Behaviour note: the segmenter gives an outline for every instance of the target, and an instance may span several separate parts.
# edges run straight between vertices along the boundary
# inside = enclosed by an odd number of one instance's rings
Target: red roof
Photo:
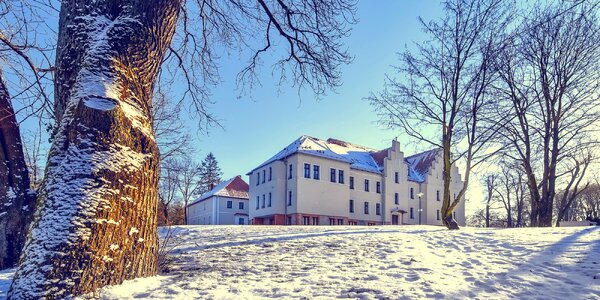
[[[222,189],[218,194],[221,196],[227,196],[237,198],[248,198],[249,189],[249,185],[242,179],[240,175],[238,175],[224,188],[225,192],[224,194]]]
[[[380,151],[371,153],[371,155],[377,164],[382,168],[383,168],[384,160],[387,156],[388,150],[390,148],[387,148]]]
[[[433,164],[437,158],[442,149],[437,148],[404,158],[411,166],[414,170],[422,176],[428,174]]]
[[[213,196],[219,196],[244,199],[249,199],[249,186],[239,175],[226,181],[220,183],[214,188],[210,191],[202,195],[195,201],[189,204],[188,206],[198,203]]]

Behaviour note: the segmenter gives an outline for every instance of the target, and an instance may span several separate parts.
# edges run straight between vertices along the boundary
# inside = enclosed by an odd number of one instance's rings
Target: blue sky
[[[358,24],[353,25],[351,35],[343,41],[355,59],[352,64],[342,67],[342,85],[319,100],[308,90],[299,91],[289,83],[278,86],[279,78],[271,76],[271,67],[267,63],[258,69],[261,85],[242,94],[236,87],[235,80],[238,73],[247,63],[248,56],[222,54],[223,58],[220,62],[222,83],[212,89],[212,104],[209,111],[222,122],[223,129],[214,126],[207,132],[199,131],[198,120],[186,115],[184,120],[193,138],[193,159],[200,162],[209,151],[215,155],[223,172],[223,179],[246,173],[275,154],[303,134],[325,139],[331,137],[379,149],[389,147],[394,137],[399,137],[402,149],[407,155],[426,149],[429,145],[410,143],[399,130],[386,129],[377,124],[378,118],[365,98],[372,92],[381,91],[386,74],[394,75],[393,65],[398,65],[397,53],[424,39],[418,17],[428,20],[439,18],[443,12],[439,1],[360,0],[357,9]],[[21,124],[24,136],[37,129],[34,119]],[[482,191],[477,182],[472,182],[468,198],[476,198]],[[175,93],[184,87],[175,85],[169,88]],[[53,17],[51,23],[57,23]]]
[[[383,128],[377,124],[377,116],[364,98],[371,92],[381,90],[386,73],[393,74],[392,65],[397,64],[397,52],[423,38],[417,16],[427,19],[440,17],[441,9],[439,3],[431,1],[410,1],[372,0],[359,2],[357,14],[359,21],[353,28],[351,36],[344,41],[355,58],[353,63],[343,67],[342,86],[317,101],[310,91],[298,93],[297,89],[288,84],[281,87],[277,86],[278,78],[270,77],[271,67],[265,64],[259,71],[269,76],[263,76],[262,86],[242,96],[236,89],[234,80],[237,73],[246,61],[234,59],[222,60],[222,74],[224,82],[212,91],[214,103],[211,111],[220,119],[224,129],[212,128],[208,134],[196,134],[194,138],[195,158],[200,161],[209,151],[215,155],[226,178],[245,173],[266,160],[303,134],[324,138],[332,137],[375,148],[387,148],[394,137],[401,136],[401,132]],[[416,147],[426,147],[426,145],[407,145],[407,141],[399,138],[406,154],[413,154]],[[196,120],[189,120],[188,125],[195,132]]]

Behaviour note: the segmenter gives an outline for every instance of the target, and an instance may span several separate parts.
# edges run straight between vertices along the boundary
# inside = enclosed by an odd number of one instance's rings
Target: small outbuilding
[[[238,176],[222,182],[210,191],[204,194],[186,207],[188,217],[187,224],[194,225],[244,225],[248,224],[248,216],[249,186],[238,174]]]

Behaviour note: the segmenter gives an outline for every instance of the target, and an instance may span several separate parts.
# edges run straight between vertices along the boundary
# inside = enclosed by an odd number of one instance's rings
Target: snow
[[[465,299],[600,299],[600,280],[593,277],[600,272],[600,227],[493,229],[464,228],[458,231],[449,231],[435,226],[383,226],[379,227],[345,226],[173,226],[173,248],[169,251],[173,262],[169,273],[154,277],[131,280],[121,285],[105,288],[98,293],[99,299],[259,299],[263,298],[298,299],[329,299],[333,298],[378,299],[448,298]],[[167,230],[163,228],[161,232],[164,237]]]
[[[434,149],[426,151],[405,158],[405,160],[409,165],[408,173],[408,177],[412,180],[418,182],[424,182],[427,175],[430,171],[432,165],[441,153],[440,149]]]
[[[350,163],[350,168],[376,173],[381,173],[381,168],[370,155],[378,150],[350,144],[343,146],[327,141],[305,135],[303,135],[274,156],[253,170],[258,169],[274,161],[283,159],[296,153],[301,153]]]
[[[195,200],[188,205],[188,207],[200,202],[213,196],[220,196],[227,197],[244,199],[248,199],[248,184],[242,180],[240,176],[237,176],[232,178],[225,181],[221,182],[217,185],[211,190],[201,195]]]
[[[275,161],[284,159],[296,153],[301,153],[330,159],[350,163],[350,168],[374,173],[381,174],[384,168],[375,161],[373,156],[378,150],[333,139],[323,140],[314,137],[303,135],[272,157],[248,173],[248,176],[254,171]],[[408,179],[417,182],[424,182],[427,174],[433,163],[439,154],[439,149],[434,149],[407,157],[405,161],[408,172]]]

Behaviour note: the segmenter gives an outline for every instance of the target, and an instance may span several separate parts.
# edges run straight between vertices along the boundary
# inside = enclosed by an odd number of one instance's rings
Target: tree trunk
[[[157,269],[157,188],[159,168],[159,154],[152,129],[151,98],[159,67],[173,36],[180,6],[180,0],[152,0],[124,1],[110,0],[80,1],[62,1],[59,25],[55,103],[58,123],[54,141],[49,153],[45,181],[40,190],[39,203],[21,261],[9,293],[9,299],[65,298],[90,292],[105,285],[116,284],[135,277],[156,275]]]
[[[30,190],[30,182],[21,141],[19,126],[11,104],[7,88],[0,73],[0,269],[13,267],[17,264],[26,239],[27,230],[31,220],[35,206],[35,193]]]
[[[456,221],[453,217],[453,208],[451,204],[451,199],[450,197],[451,193],[450,189],[452,165],[451,162],[451,133],[448,133],[449,129],[444,125],[443,148],[443,185],[444,191],[442,207],[442,211],[443,217],[442,216],[443,223],[447,228],[451,230],[455,230],[460,229]]]
[[[489,228],[490,226],[490,207],[489,203],[487,204],[486,205],[486,228]]]

